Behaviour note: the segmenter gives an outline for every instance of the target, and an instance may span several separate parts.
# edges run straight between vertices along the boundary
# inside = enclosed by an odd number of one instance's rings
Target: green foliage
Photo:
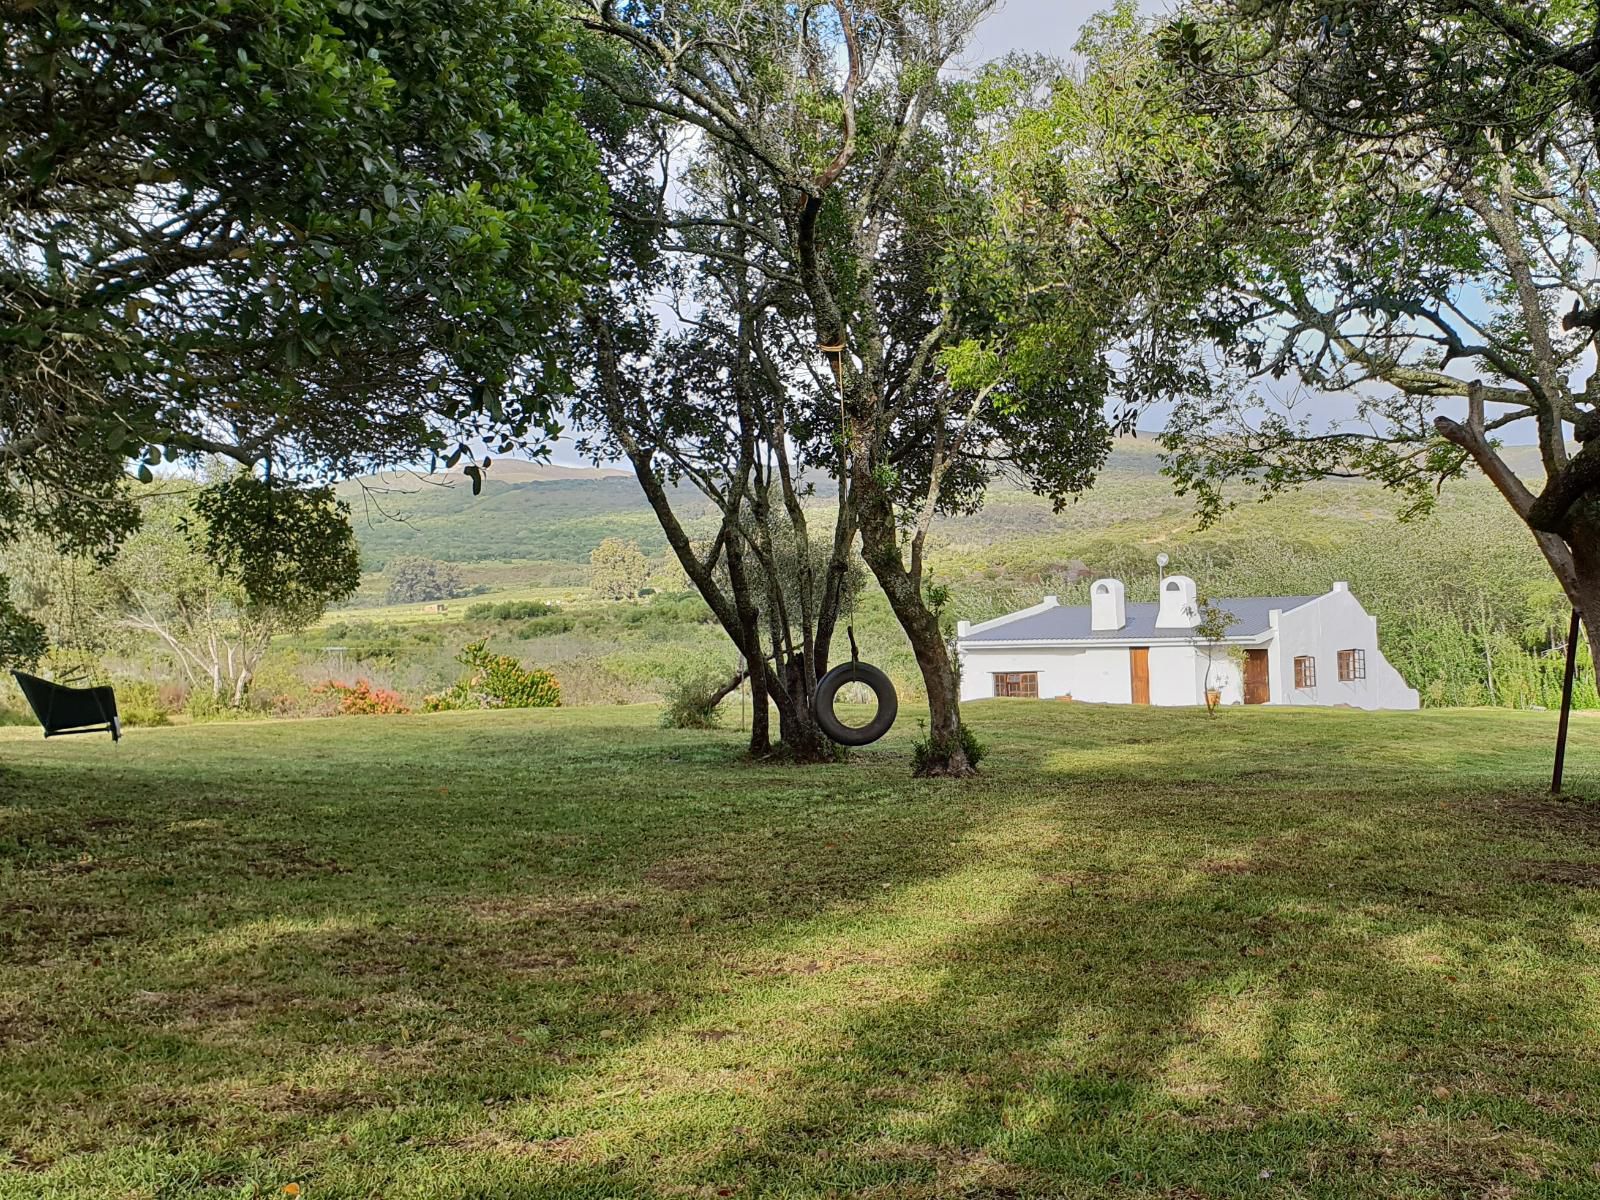
[[[449,691],[425,698],[425,711],[489,708],[538,708],[559,706],[561,702],[561,685],[553,674],[539,668],[526,668],[515,657],[490,653],[484,640],[465,646],[456,660],[470,669],[470,673],[457,682]]]
[[[149,497],[142,524],[113,561],[96,572],[92,619],[100,626],[144,637],[186,680],[194,697],[206,692],[211,704],[243,706],[255,671],[277,635],[303,630],[320,618],[330,601],[351,592],[359,578],[358,557],[346,510],[323,489],[276,491],[238,476],[189,493]],[[250,530],[250,521],[274,522],[273,512],[284,518],[275,528]],[[214,529],[209,513],[223,523]]]
[[[589,585],[593,595],[610,600],[629,600],[637,597],[651,575],[650,564],[641,551],[637,541],[606,537],[592,552],[589,561]]]
[[[455,563],[414,556],[394,558],[386,565],[385,572],[388,579],[387,602],[393,604],[428,602],[451,599],[464,594],[467,588],[460,569]]]
[[[347,473],[359,465],[451,451],[467,432],[494,443],[551,437],[560,342],[550,337],[590,267],[604,212],[591,145],[571,113],[574,100],[559,8],[542,0],[399,0],[381,7],[341,0],[216,5],[179,0],[97,0],[71,9],[48,3],[16,5],[7,18],[0,142],[17,148],[0,188],[6,220],[0,254],[20,274],[0,326],[0,436],[8,477],[61,479],[72,450],[86,479],[114,480],[125,457],[139,459],[142,479],[160,459],[220,448],[248,463],[271,457],[299,469]]]
[[[574,617],[566,615],[554,615],[531,619],[517,628],[516,635],[520,640],[551,636],[567,632],[575,628],[578,620]]]
[[[938,737],[926,736],[914,741],[912,749],[913,774],[920,778],[941,767],[950,760],[950,747],[942,743]],[[969,766],[976,768],[988,752],[988,745],[970,727],[963,723],[959,728],[958,740],[965,753]]]
[[[27,668],[35,665],[46,650],[45,630],[39,622],[17,608],[10,597],[10,580],[0,573],[0,667],[15,668]]]
[[[239,472],[202,488],[192,501],[195,523],[192,537],[197,550],[209,557],[220,573],[235,579],[251,605],[288,611],[304,607],[315,619],[326,607],[355,593],[361,578],[360,555],[350,522],[350,508],[327,487],[299,488],[277,486],[246,472]]]
[[[554,606],[539,600],[518,600],[495,603],[487,602],[472,605],[465,611],[466,620],[490,620],[501,621],[524,620],[546,616],[556,611]]]
[[[124,725],[130,727],[155,727],[169,724],[171,713],[163,702],[160,689],[156,683],[146,680],[130,680],[116,683],[115,688],[119,717]]]
[[[717,728],[721,722],[719,704],[726,691],[729,672],[710,667],[702,667],[681,673],[669,681],[664,690],[664,706],[660,721],[662,728],[698,730]]]

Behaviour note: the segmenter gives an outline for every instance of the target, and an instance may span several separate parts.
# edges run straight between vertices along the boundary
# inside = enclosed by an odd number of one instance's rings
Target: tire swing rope
[[[883,671],[872,665],[861,662],[853,622],[855,602],[853,593],[847,592],[847,634],[851,649],[851,660],[829,669],[819,681],[813,696],[812,712],[817,725],[828,738],[838,744],[851,747],[866,746],[882,738],[893,727],[898,711],[898,698],[891,681]],[[844,724],[835,714],[834,705],[838,690],[850,683],[862,684],[874,692],[878,710],[865,726],[855,727]],[[836,345],[819,345],[818,349],[835,357],[835,371],[840,393],[841,467],[847,465],[848,443],[845,433],[846,419],[844,373],[844,345],[842,341]]]

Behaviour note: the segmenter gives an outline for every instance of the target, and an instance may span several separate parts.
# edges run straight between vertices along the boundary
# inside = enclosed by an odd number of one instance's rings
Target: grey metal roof
[[[1116,642],[1133,641],[1188,640],[1193,637],[1192,630],[1155,627],[1160,605],[1152,603],[1126,605],[1127,621],[1123,628],[1115,630],[1091,630],[1091,609],[1087,606],[1057,606],[1014,620],[1003,620],[992,628],[970,633],[960,640],[969,643],[1029,641],[1045,642],[1091,640]],[[1269,612],[1275,609],[1287,611],[1319,598],[1315,596],[1217,598],[1210,603],[1236,617],[1228,632],[1229,638],[1258,636],[1269,629]]]

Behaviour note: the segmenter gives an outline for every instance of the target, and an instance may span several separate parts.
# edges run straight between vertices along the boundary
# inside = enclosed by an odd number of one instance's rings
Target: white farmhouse
[[[1344,705],[1366,709],[1417,709],[1420,698],[1378,650],[1375,620],[1341,581],[1323,596],[1220,598],[1210,603],[1235,617],[1223,642],[1213,645],[1194,633],[1200,616],[1195,580],[1176,574],[1162,580],[1159,604],[1127,604],[1124,584],[1113,578],[1093,582],[1090,607],[1061,607],[1056,596],[1046,596],[1040,605],[979,624],[958,623],[962,701],[1006,696],[1175,706],[1203,704],[1207,686],[1220,692],[1223,704]]]

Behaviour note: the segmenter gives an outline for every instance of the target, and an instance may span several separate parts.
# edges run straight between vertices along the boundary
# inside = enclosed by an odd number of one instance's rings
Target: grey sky
[[[1082,23],[1094,13],[1111,7],[1113,0],[1003,0],[1000,9],[988,17],[979,28],[972,47],[962,57],[963,65],[975,65],[1016,50],[1065,56],[1070,52]]]

